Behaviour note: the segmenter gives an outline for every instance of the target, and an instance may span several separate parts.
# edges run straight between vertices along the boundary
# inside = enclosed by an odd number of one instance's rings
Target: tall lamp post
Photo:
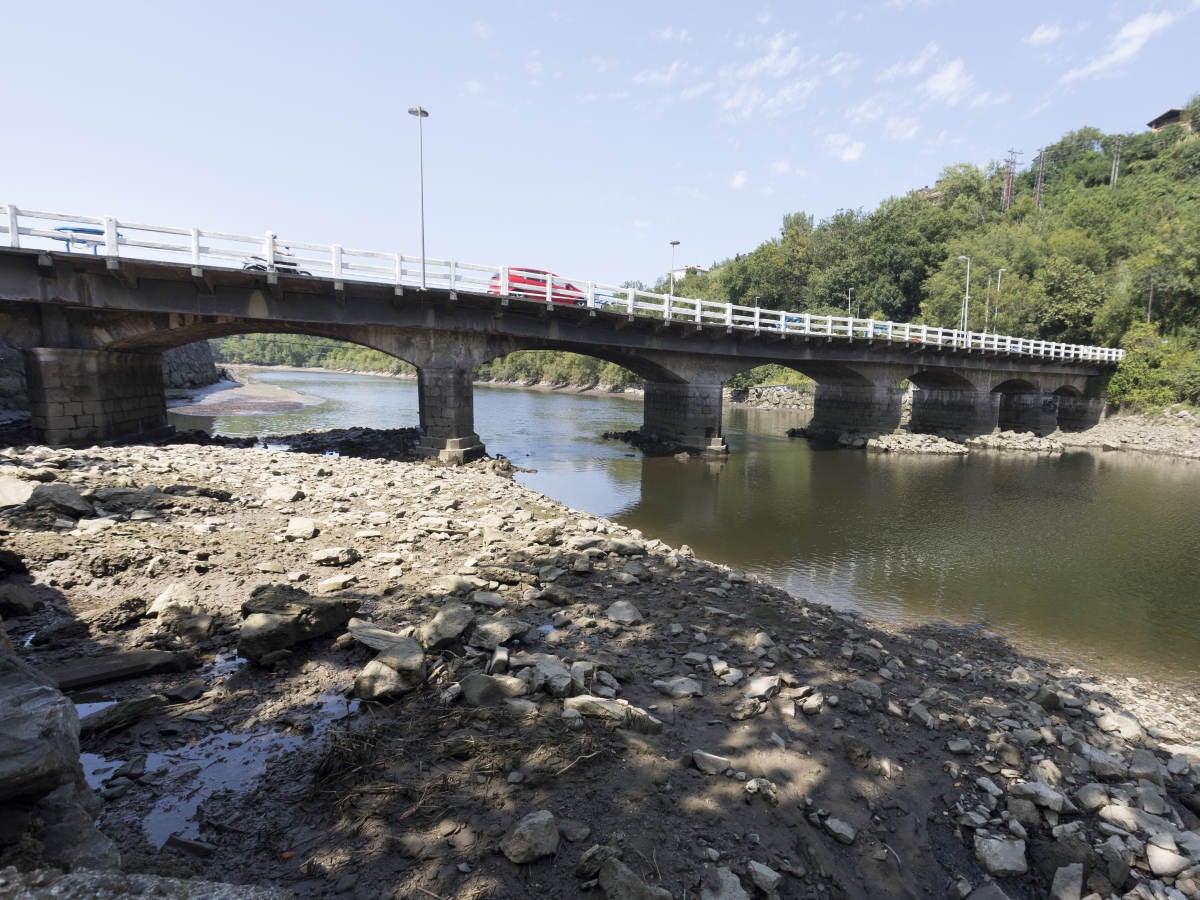
[[[423,188],[423,119],[429,116],[428,111],[418,105],[408,109],[408,113],[418,118],[419,170],[419,203],[421,250],[421,286],[422,290],[426,289],[426,261],[424,215]]]
[[[960,320],[960,330],[962,333],[965,341],[969,312],[969,301],[970,271],[971,263],[970,258],[964,255],[958,255],[958,260],[967,262],[965,291]]]
[[[1006,269],[1006,268],[999,268],[997,275],[997,309],[998,311],[1002,276]],[[989,307],[985,304],[985,323],[984,332],[988,330],[989,315],[990,311]]]
[[[851,300],[853,288],[849,286],[847,293],[847,314],[849,318],[851,315]]]
[[[671,252],[671,266],[668,274],[669,280],[669,296],[673,299],[675,278],[674,272],[675,270],[675,248],[680,244],[680,240],[670,240]]]

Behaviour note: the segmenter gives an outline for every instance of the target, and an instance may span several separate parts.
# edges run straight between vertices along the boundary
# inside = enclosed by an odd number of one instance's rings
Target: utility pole
[[[1006,161],[1002,210],[1006,212],[1010,209],[1014,195],[1015,172],[1019,155],[1017,151],[1010,149]]]
[[[1154,282],[1153,275],[1151,275],[1148,301],[1147,308],[1147,316],[1146,321],[1148,325],[1151,321],[1151,314],[1154,290]]]
[[[1114,188],[1118,178],[1119,173],[1120,157],[1122,144],[1122,140],[1119,136],[1116,141],[1110,177],[1110,190]]]
[[[1034,190],[1036,210],[1041,211],[1042,207],[1042,195],[1044,183],[1045,161],[1045,148],[1041,148],[1038,152],[1037,170]]]

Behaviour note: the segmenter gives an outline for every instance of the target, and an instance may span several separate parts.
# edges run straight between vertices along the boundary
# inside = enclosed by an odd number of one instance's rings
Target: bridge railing
[[[423,287],[494,295],[502,305],[511,302],[576,305],[609,314],[658,319],[687,326],[715,326],[738,331],[856,342],[880,342],[1072,361],[1117,362],[1125,355],[1121,349],[1060,343],[995,334],[832,315],[817,315],[736,305],[567,278],[533,269],[486,265],[286,239],[270,231],[259,237],[183,227],[154,225],[101,217],[28,210],[9,204],[0,207],[0,242],[8,246],[90,253],[113,260],[132,259],[190,264],[195,269],[226,268],[262,271],[290,277],[318,277],[332,280],[337,290],[347,282],[386,283],[400,288]]]

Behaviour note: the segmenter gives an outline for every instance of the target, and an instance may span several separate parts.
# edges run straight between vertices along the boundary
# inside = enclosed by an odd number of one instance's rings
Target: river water
[[[519,481],[569,506],[608,517],[676,546],[687,543],[699,556],[759,574],[793,594],[903,624],[937,621],[984,626],[1045,657],[1094,664],[1108,670],[1195,684],[1200,663],[1200,463],[1128,454],[1071,452],[1055,457],[996,452],[957,457],[906,457],[813,447],[783,434],[803,421],[802,412],[726,409],[725,433],[732,452],[726,460],[645,458],[621,443],[600,439],[604,431],[638,428],[642,415],[641,399],[478,386],[475,393],[476,428],[488,449],[537,472],[519,475]],[[323,403],[272,416],[173,417],[176,425],[228,435],[273,435],[357,425],[383,428],[411,426],[419,421],[414,381],[321,372],[275,370],[256,372],[253,378],[324,399]]]

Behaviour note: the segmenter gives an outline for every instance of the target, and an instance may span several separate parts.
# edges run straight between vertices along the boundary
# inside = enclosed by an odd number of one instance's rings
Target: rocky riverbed
[[[897,629],[817,605],[624,527],[562,506],[513,482],[502,460],[449,469],[407,459],[405,435],[358,433],[306,440],[304,453],[213,444],[0,450],[0,611],[8,643],[0,649],[0,896],[203,896],[196,878],[261,888],[261,896],[682,898],[686,897],[1200,897],[1200,712],[1195,698],[1159,685],[1103,677],[1020,655],[996,636],[945,625]],[[36,762],[53,745],[53,770]],[[54,867],[75,867],[71,884]]]

